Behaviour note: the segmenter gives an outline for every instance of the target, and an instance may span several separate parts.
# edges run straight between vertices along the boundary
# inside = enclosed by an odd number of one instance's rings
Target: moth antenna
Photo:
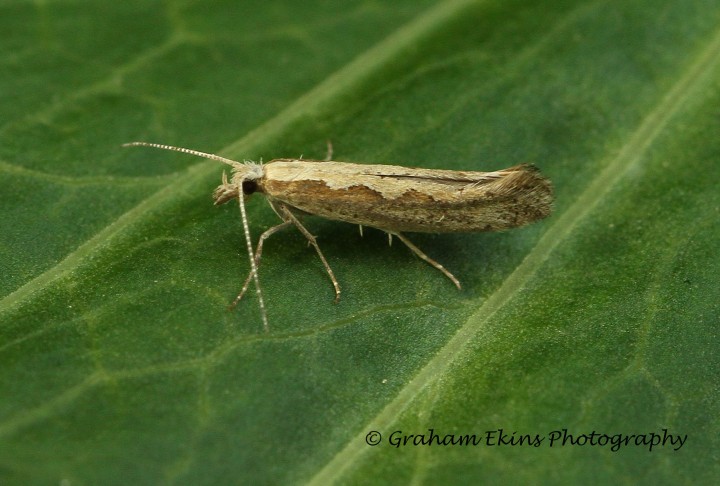
[[[180,152],[204,158],[219,161],[229,165],[235,167],[239,162],[216,155],[186,148],[147,142],[130,142],[122,145],[123,147],[138,146],[142,146],[174,151]]]
[[[261,290],[254,253],[252,245],[249,227],[247,220],[246,211],[244,203],[244,197],[242,191],[242,185],[245,179],[238,181],[239,197],[238,197],[242,221],[246,242],[248,254],[250,261],[251,272],[255,285],[264,328],[265,332],[269,332],[269,327],[265,305]]]

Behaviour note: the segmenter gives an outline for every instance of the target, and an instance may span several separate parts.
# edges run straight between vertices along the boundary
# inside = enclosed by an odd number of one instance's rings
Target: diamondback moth
[[[180,152],[225,163],[232,168],[230,181],[223,172],[222,182],[213,193],[215,206],[238,199],[250,266],[250,271],[240,292],[233,302],[232,307],[242,298],[253,279],[255,286],[265,332],[269,330],[267,316],[258,276],[258,268],[265,239],[282,229],[295,226],[315,249],[331,280],[337,303],[341,292],[340,285],[314,237],[298,219],[305,214],[361,225],[376,228],[388,233],[390,241],[394,235],[420,258],[439,270],[460,290],[461,286],[457,278],[438,262],[429,257],[404,236],[404,232],[440,233],[494,231],[519,227],[546,217],[551,213],[553,198],[552,184],[533,165],[523,164],[492,172],[444,170],[299,159],[275,159],[265,164],[249,161],[239,162],[216,155],[185,148],[146,142],[131,142],[123,146],[144,146]],[[254,252],[243,199],[256,192],[264,194],[271,207],[283,222],[262,232]]]

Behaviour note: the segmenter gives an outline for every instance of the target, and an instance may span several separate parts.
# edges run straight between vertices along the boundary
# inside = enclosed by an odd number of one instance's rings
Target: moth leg
[[[461,285],[457,278],[438,262],[434,260],[429,257],[400,233],[387,233],[393,235],[397,237],[401,241],[412,251],[419,257],[440,271],[454,283],[459,290],[461,289]]]
[[[262,233],[259,239],[254,256],[256,271],[259,267],[262,251],[264,241],[272,235],[290,225],[291,221],[284,221],[284,222],[268,229]],[[252,270],[251,269],[240,292],[230,305],[230,309],[234,308],[242,298],[248,289],[253,276]]]
[[[283,220],[287,222],[292,222],[306,238],[310,244],[314,247],[326,270],[330,278],[334,288],[335,294],[334,302],[337,303],[339,301],[341,290],[338,282],[331,268],[319,247],[314,236],[306,229],[286,205],[279,205],[280,214]]]
[[[333,146],[331,140],[327,140],[326,142],[327,146],[327,150],[326,155],[324,161],[330,161],[332,160],[333,152]]]

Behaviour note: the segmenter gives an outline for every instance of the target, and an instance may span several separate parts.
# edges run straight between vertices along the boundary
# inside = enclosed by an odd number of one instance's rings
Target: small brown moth
[[[265,164],[248,161],[242,163],[219,156],[190,149],[146,142],[132,142],[124,146],[145,146],[181,152],[222,162],[233,167],[230,182],[224,173],[222,183],[213,193],[215,205],[238,199],[250,264],[250,272],[233,306],[242,298],[252,279],[255,284],[264,327],[268,331],[267,316],[257,273],[264,241],[279,230],[294,225],[315,249],[333,284],[336,303],[341,293],[338,281],[313,236],[298,219],[301,215],[314,215],[360,225],[377,228],[389,234],[390,243],[394,235],[419,257],[440,271],[461,289],[458,279],[439,263],[429,257],[407,239],[402,232],[419,232],[436,233],[493,231],[519,227],[546,217],[551,213],[553,198],[552,184],[533,165],[525,164],[491,172],[442,170],[297,159],[275,159]],[[264,193],[270,205],[283,222],[266,230],[260,237],[254,252],[243,199],[256,192]]]

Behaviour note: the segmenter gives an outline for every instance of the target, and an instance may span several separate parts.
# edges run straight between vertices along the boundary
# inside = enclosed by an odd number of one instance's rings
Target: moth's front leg
[[[258,272],[264,241],[273,234],[291,225],[292,221],[284,221],[284,222],[270,228],[260,235],[254,256],[255,266],[256,271]],[[241,290],[230,306],[230,310],[234,308],[242,298],[246,292],[253,277],[253,271],[251,269]]]

